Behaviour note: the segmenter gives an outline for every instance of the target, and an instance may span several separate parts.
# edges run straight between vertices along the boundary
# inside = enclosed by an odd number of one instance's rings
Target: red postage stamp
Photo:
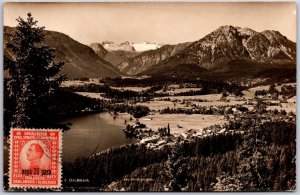
[[[10,188],[61,188],[61,162],[62,140],[62,135],[60,130],[56,129],[11,129],[10,138],[10,159],[9,180],[9,184]]]

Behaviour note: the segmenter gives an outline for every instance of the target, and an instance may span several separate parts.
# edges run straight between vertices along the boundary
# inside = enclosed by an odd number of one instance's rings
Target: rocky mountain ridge
[[[233,60],[249,60],[261,63],[277,63],[281,61],[287,62],[295,62],[296,58],[296,44],[288,39],[277,31],[267,30],[260,33],[248,28],[244,28],[229,26],[222,26],[216,30],[201,39],[190,44],[175,55],[171,56],[156,64],[151,65],[146,70],[139,73],[145,75],[153,75],[163,71],[167,66],[169,70],[171,67],[180,64],[196,64],[201,67],[210,70],[225,65]]]
[[[126,74],[130,75],[134,75],[146,70],[150,67],[155,64],[157,64],[166,59],[176,54],[185,48],[186,46],[190,44],[191,43],[180,43],[182,44],[172,45],[165,45],[159,48],[159,49],[142,52],[142,53],[132,58],[130,58],[125,60],[121,63],[116,66],[118,69]]]

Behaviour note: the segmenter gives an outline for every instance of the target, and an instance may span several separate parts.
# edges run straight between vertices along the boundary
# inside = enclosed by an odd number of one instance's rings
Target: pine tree
[[[62,81],[65,79],[65,75],[60,75],[59,72],[64,64],[63,62],[55,63],[53,62],[54,56],[54,50],[48,46],[44,45],[43,42],[45,37],[44,32],[44,27],[37,26],[37,21],[32,17],[31,13],[27,13],[27,20],[20,17],[17,20],[18,24],[14,32],[10,34],[8,34],[9,40],[5,47],[12,53],[11,57],[4,57],[4,69],[8,71],[9,75],[5,83],[7,84],[6,88],[8,97],[12,103],[11,110],[10,111],[12,115],[9,124],[12,127],[34,127],[40,122],[40,118],[47,105],[43,101],[57,90]]]

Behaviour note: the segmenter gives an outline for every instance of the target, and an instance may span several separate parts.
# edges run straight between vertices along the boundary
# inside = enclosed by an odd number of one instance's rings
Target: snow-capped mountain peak
[[[133,43],[132,45],[135,49],[136,51],[140,52],[144,51],[153,50],[157,49],[161,47],[161,45],[156,43],[143,42],[141,43]]]
[[[103,40],[102,45],[107,51],[117,51],[121,50],[123,51],[134,52],[135,50],[133,46],[127,41],[127,42],[120,43],[120,44],[109,41],[104,41]]]
[[[151,50],[154,50],[159,48],[163,45],[161,44],[146,42],[147,41],[140,43],[131,43],[128,41],[121,43],[116,43],[109,41],[104,41],[103,40],[102,45],[106,50],[111,51],[116,51],[120,50],[125,51],[130,51],[135,52],[133,51],[140,52]]]

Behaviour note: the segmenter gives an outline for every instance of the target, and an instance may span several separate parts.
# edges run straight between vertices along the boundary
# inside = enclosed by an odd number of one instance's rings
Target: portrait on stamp
[[[21,151],[21,156],[20,154],[22,168],[27,169],[35,169],[33,168],[46,169],[49,165],[51,160],[50,157],[49,153],[46,149],[47,146],[42,142],[40,142],[33,140],[34,141],[29,141],[23,148]]]
[[[12,129],[10,137],[11,144],[10,151],[10,184],[9,182],[11,188],[17,187],[18,188],[26,187],[33,188],[55,188],[59,189],[61,186],[61,145],[62,147],[61,130],[41,129]]]

